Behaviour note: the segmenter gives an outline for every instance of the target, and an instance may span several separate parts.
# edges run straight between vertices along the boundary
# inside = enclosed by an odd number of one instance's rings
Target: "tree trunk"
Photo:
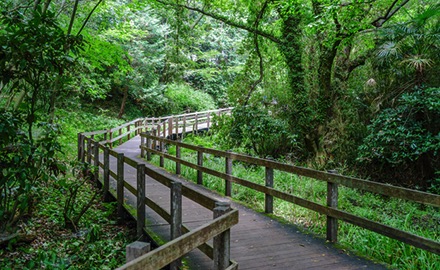
[[[122,101],[120,109],[118,116],[119,119],[121,119],[124,113],[125,109],[126,102],[128,95],[128,86],[124,86],[124,92]]]

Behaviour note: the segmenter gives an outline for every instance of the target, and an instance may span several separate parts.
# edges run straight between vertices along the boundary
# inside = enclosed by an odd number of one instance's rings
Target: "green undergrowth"
[[[114,118],[114,112],[89,106],[84,106],[80,109],[70,110],[68,106],[56,110],[56,123],[58,123],[58,134],[57,140],[61,146],[61,152],[56,153],[57,160],[64,165],[60,167],[59,175],[53,176],[47,181],[33,187],[32,207],[26,217],[19,222],[13,230],[21,236],[0,247],[0,269],[113,269],[125,263],[125,246],[137,239],[133,239],[136,234],[135,227],[129,219],[119,223],[115,211],[115,205],[111,203],[103,203],[100,193],[79,221],[76,230],[66,228],[64,213],[66,201],[69,197],[69,187],[74,187],[76,182],[80,182],[82,174],[77,171],[74,175],[72,165],[77,156],[77,134],[80,132],[106,129],[117,126],[127,121]],[[76,213],[81,210],[82,206],[87,204],[96,192],[99,192],[90,181],[86,181],[84,185],[79,185],[78,193],[71,205]]]
[[[114,203],[104,203],[99,198],[85,214],[81,221],[77,232],[64,228],[63,209],[65,197],[57,184],[53,184],[41,189],[37,199],[39,204],[35,206],[33,215],[26,222],[22,222],[19,226],[19,232],[32,239],[31,243],[10,242],[8,246],[0,249],[0,269],[113,269],[125,263],[125,248],[126,244],[134,241],[135,226],[129,222],[118,225]],[[82,194],[81,200],[96,191],[92,185],[87,184]]]
[[[77,110],[57,109],[56,115],[60,128],[59,141],[62,146],[64,158],[74,158],[77,154],[77,134],[80,132],[84,132],[100,130],[104,130],[122,125],[127,120],[113,118],[109,112],[105,110],[99,109],[94,110],[90,108],[86,110]]]
[[[419,204],[344,187],[339,187],[339,208],[347,212],[420,236],[440,242],[440,209]],[[440,256],[420,249],[339,220],[338,246],[347,252],[359,255],[380,262],[384,263],[393,268],[402,269],[440,269]],[[326,205],[327,184],[321,181],[282,172],[274,171],[274,188],[323,205]],[[274,216],[282,221],[293,223],[306,231],[325,238],[326,217],[313,211],[275,198],[274,203]],[[232,188],[232,198],[249,206],[260,212],[264,212],[264,194],[233,183]],[[263,185],[265,184],[265,168],[246,164],[234,161],[232,175]],[[204,153],[203,166],[223,173],[225,169],[225,159]],[[221,194],[225,192],[224,180],[207,174],[203,174],[203,182],[205,186]],[[215,143],[209,140],[209,137],[195,137],[189,136],[183,142],[208,147],[215,147]],[[197,178],[196,170],[181,165],[181,176],[195,183]],[[183,159],[197,164],[197,152],[181,148],[181,155]],[[176,166],[174,162],[165,159],[165,168],[173,173]],[[175,155],[175,147],[171,146],[167,149],[168,154]],[[158,155],[153,155],[152,163],[158,165],[159,159]]]

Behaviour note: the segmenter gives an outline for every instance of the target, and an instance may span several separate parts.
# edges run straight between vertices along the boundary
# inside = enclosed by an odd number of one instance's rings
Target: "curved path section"
[[[202,187],[171,174],[151,164],[140,158],[140,137],[137,136],[114,149],[139,162],[143,162],[148,167],[166,174],[185,185],[190,185],[208,195],[224,201],[230,201],[233,208],[239,209],[239,223],[231,229],[231,259],[237,261],[240,269],[385,269],[384,266],[350,255],[328,243],[323,239],[318,239],[302,233],[295,225],[283,224],[267,216],[252,210]],[[183,223],[192,229],[212,219],[212,212],[184,197],[183,204]],[[161,206],[169,210],[170,200],[169,189],[148,176],[146,182],[147,196]],[[147,207],[147,229],[157,235],[161,240],[169,241],[169,224]],[[199,251],[195,250],[188,255],[185,259],[189,269],[212,269],[212,261]],[[125,179],[135,185],[136,180],[136,171],[129,166],[125,165]],[[116,159],[110,156],[110,165],[112,170],[116,170]],[[135,205],[132,198],[126,197],[127,201]]]

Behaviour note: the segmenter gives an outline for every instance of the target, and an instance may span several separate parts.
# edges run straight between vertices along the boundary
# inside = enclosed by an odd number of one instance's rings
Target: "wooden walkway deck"
[[[384,266],[353,256],[348,255],[322,239],[318,239],[300,232],[298,228],[293,225],[283,224],[264,215],[256,212],[204,188],[169,173],[148,163],[140,157],[140,136],[136,137],[114,149],[139,162],[143,162],[148,167],[169,175],[176,181],[180,181],[184,185],[190,185],[208,195],[223,201],[230,201],[233,208],[239,209],[239,223],[231,229],[231,259],[237,261],[240,269],[385,269]],[[212,220],[212,212],[183,197],[183,223],[192,229],[208,221]],[[168,188],[148,176],[146,182],[146,192],[148,197],[164,208],[169,210],[170,192]],[[169,224],[147,207],[147,228],[165,240],[169,241]],[[195,250],[185,257],[189,269],[212,269],[212,261],[199,251]],[[124,168],[125,180],[135,185],[136,177],[136,170],[125,164]],[[110,156],[110,166],[112,170],[116,170],[116,159]],[[127,202],[135,205],[134,197],[126,197]],[[114,181],[111,185],[115,185]]]

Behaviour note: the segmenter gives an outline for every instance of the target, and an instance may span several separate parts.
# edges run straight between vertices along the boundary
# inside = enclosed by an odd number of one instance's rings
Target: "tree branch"
[[[384,16],[379,17],[374,21],[371,24],[377,28],[379,28],[393,16],[398,11],[410,1],[408,0],[404,0],[401,4],[394,8],[394,6],[400,1],[398,0],[394,0],[386,12]]]
[[[88,15],[86,19],[83,23],[81,27],[76,36],[79,36],[82,31],[88,22],[91,16],[94,12],[95,10],[100,4],[103,0],[99,0],[98,2],[93,8]]]
[[[79,0],[75,0],[74,6],[72,12],[71,16],[70,21],[67,32],[67,35],[70,35],[71,33],[71,32],[73,25],[77,10]]]
[[[258,35],[255,31],[254,33],[254,42],[257,55],[259,59],[259,77],[251,86],[250,91],[249,91],[244,104],[246,106],[249,100],[251,95],[255,89],[257,85],[261,83],[263,79],[264,73],[263,58],[261,52],[259,48]],[[263,5],[254,23],[254,29],[258,29],[259,23],[263,16],[268,4],[271,0],[267,0]]]
[[[221,21],[230,26],[238,28],[258,35],[268,39],[278,44],[281,44],[281,40],[273,35],[267,32],[259,30],[253,27],[247,26],[231,20],[228,18],[224,16],[217,14],[211,13],[202,9],[181,4],[166,2],[168,1],[159,0],[155,0],[155,1],[164,5],[172,6],[176,7],[180,7],[200,13],[217,20]]]

